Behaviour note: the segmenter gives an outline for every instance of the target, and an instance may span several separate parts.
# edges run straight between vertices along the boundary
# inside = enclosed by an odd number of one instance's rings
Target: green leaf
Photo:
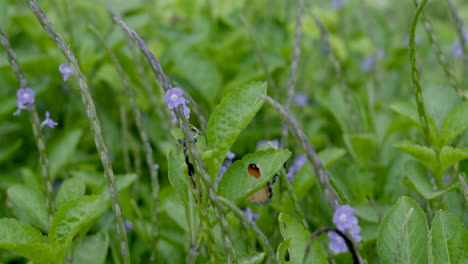
[[[105,260],[107,255],[109,244],[109,237],[105,234],[101,233],[97,233],[97,234],[83,238],[78,245],[74,252],[73,257],[73,264],[86,264],[90,263],[101,264],[105,263]]]
[[[95,214],[99,206],[99,200],[97,196],[85,196],[78,199],[70,201],[61,207],[56,213],[52,222],[49,235],[50,243],[54,248],[57,253],[57,260],[61,260],[64,256],[76,234],[81,231],[81,228],[86,226],[92,221],[96,220]]]
[[[247,154],[240,160],[238,160],[227,170],[219,184],[218,190],[218,194],[232,201],[237,202],[247,197],[267,184],[270,180],[281,168],[285,162],[291,155],[290,151],[282,149],[268,149],[270,150],[258,151],[252,154]],[[256,164],[260,171],[261,177],[257,179],[247,173],[249,164]]]
[[[56,198],[56,209],[58,210],[66,203],[72,200],[73,200],[77,199],[85,194],[86,187],[82,180],[79,178],[75,177],[67,179],[63,182],[60,188]]]
[[[305,252],[310,236],[309,232],[293,218],[289,214],[280,213],[278,219],[280,226],[280,230],[284,240],[290,240],[289,249],[289,253],[290,259],[292,263],[327,263],[327,259],[324,254],[319,244],[315,241],[312,245],[307,258],[305,262],[303,262],[303,259]]]
[[[441,150],[439,154],[440,170],[440,174],[444,173],[446,169],[455,164],[461,160],[468,159],[468,150],[464,149],[455,149],[449,146],[444,146]]]
[[[188,188],[189,188],[188,184],[189,176],[187,170],[187,166],[185,163],[184,156],[181,150],[176,147],[169,152],[167,160],[168,160],[168,177],[169,181],[183,202],[187,205],[188,203]]]
[[[241,256],[239,260],[239,263],[244,264],[258,264],[262,263],[263,259],[264,259],[266,254],[263,252],[259,253],[253,253],[245,256]]]
[[[54,258],[54,252],[51,246],[46,243],[46,239],[39,231],[28,225],[20,222],[14,219],[0,219],[0,248],[14,252],[36,263],[43,264],[52,263]]]
[[[74,154],[82,134],[82,130],[74,130],[69,132],[68,132],[60,137],[57,141],[52,147],[49,154],[49,160],[50,172],[52,177],[56,176],[59,171],[66,166]]]
[[[292,262],[286,260],[287,256],[287,252],[289,248],[291,241],[292,238],[288,238],[290,239],[283,240],[278,247],[276,257],[280,264],[287,264]]]
[[[435,173],[437,172],[438,164],[438,162],[434,150],[425,146],[423,146],[407,142],[403,143],[400,143],[395,145],[396,148],[407,153],[411,155],[419,161],[421,162],[429,168]]]
[[[431,183],[427,177],[427,173],[424,167],[419,164],[414,162],[408,161],[405,165],[405,176],[409,179],[411,187],[424,197],[426,199],[430,200],[441,196],[446,193],[455,189],[459,186],[459,182],[456,182],[450,186],[442,190],[434,191],[435,186]]]
[[[344,140],[351,154],[356,161],[362,166],[367,166],[370,159],[374,156],[376,149],[377,144],[375,138],[372,134],[344,134]]]
[[[383,219],[380,227],[377,242],[378,253],[382,264],[392,263],[428,263],[428,249],[427,242],[429,238],[428,224],[424,213],[417,203],[408,197],[402,196],[396,204]]]
[[[463,103],[451,111],[447,116],[443,122],[441,128],[440,133],[440,137],[441,145],[446,145],[450,143],[458,136],[468,128],[468,103]]]
[[[227,152],[239,135],[247,126],[263,104],[263,100],[258,96],[266,93],[266,82],[255,82],[229,91],[223,98],[221,102],[217,105],[210,116],[208,122],[206,135],[208,147],[212,150],[216,151],[216,155],[212,156],[214,159],[206,163],[210,164],[209,169],[211,177],[216,177]]]
[[[15,143],[9,144],[5,147],[0,148],[0,163],[1,163],[9,158],[20,148],[23,143],[23,139],[19,139],[14,142]]]
[[[431,230],[432,240],[432,252],[434,256],[434,263],[445,263],[449,264],[454,263],[468,263],[468,230],[452,213],[443,211],[438,211],[433,221]]]
[[[10,0],[0,0],[0,29],[5,30],[8,24],[8,1]]]
[[[38,228],[43,231],[48,231],[48,218],[45,199],[43,194],[36,190],[24,185],[15,185],[8,188],[7,192],[8,196],[11,201],[13,205],[13,209],[15,213],[21,220]]]

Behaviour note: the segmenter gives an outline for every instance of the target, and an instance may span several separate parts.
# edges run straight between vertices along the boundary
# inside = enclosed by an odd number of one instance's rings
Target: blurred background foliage
[[[186,89],[198,103],[207,118],[228,89],[256,80],[266,81],[266,75],[258,59],[255,44],[239,15],[244,15],[255,30],[261,52],[279,89],[268,88],[268,94],[281,102],[285,101],[294,34],[295,5],[283,0],[231,1],[199,0],[44,0],[41,5],[77,56],[92,91],[116,174],[125,174],[122,146],[124,141],[131,147],[132,171],[141,168],[140,183],[137,196],[130,187],[122,193],[124,214],[136,228],[129,234],[133,260],[138,263],[148,257],[148,235],[150,194],[148,170],[140,163],[144,154],[133,120],[129,118],[130,136],[123,138],[119,110],[122,105],[130,113],[122,84],[105,50],[88,28],[88,24],[93,24],[117,54],[130,78],[156,153],[156,161],[160,166],[161,198],[161,239],[159,243],[161,263],[184,263],[187,252],[187,226],[184,209],[167,178],[167,154],[175,142],[162,124],[171,122],[156,117],[126,43],[124,35],[112,20],[108,10],[118,11],[148,44],[171,79]],[[303,16],[303,31],[298,71],[297,91],[306,93],[309,99],[307,106],[293,106],[291,111],[319,151],[332,148],[344,149],[347,153],[328,169],[355,208],[363,229],[363,253],[370,262],[377,259],[375,248],[379,217],[368,202],[370,196],[384,214],[401,195],[408,195],[419,201],[424,201],[408,183],[406,166],[412,157],[395,148],[395,144],[404,140],[423,144],[423,135],[411,121],[391,110],[402,102],[415,109],[414,91],[411,84],[408,44],[409,31],[415,8],[412,1],[402,0],[357,1],[349,0],[342,9],[333,9],[328,1],[305,1]],[[31,87],[36,91],[36,104],[41,114],[48,110],[59,124],[55,129],[43,129],[57,187],[64,178],[81,177],[89,190],[103,185],[102,169],[77,88],[72,82],[63,83],[57,67],[65,60],[23,1],[0,0],[0,26],[8,35]],[[16,215],[6,195],[6,189],[17,183],[26,183],[31,187],[42,189],[37,150],[26,115],[15,117],[17,83],[8,63],[5,52],[0,51],[0,198],[4,206],[0,206],[0,217],[12,217]],[[417,31],[417,54],[427,111],[439,127],[446,115],[462,101],[449,85],[421,25]],[[452,43],[459,39],[446,1],[430,1],[424,11],[431,22],[450,67],[461,82],[463,59],[452,56]],[[238,157],[255,151],[257,141],[280,139],[281,119],[270,107],[264,107],[231,149]],[[292,213],[292,207],[281,201],[284,187],[276,184],[274,200],[267,206],[252,206],[260,216],[257,222],[276,249],[281,239],[277,218],[279,211]],[[318,186],[311,182],[302,192],[301,205],[312,230],[331,224],[331,213]],[[97,234],[85,238],[81,243],[97,241],[105,249],[108,242],[113,252],[107,259],[115,259],[118,254],[110,210],[91,230]],[[329,58],[327,47],[311,14],[318,16],[328,30],[330,44],[338,59],[352,99],[350,105],[343,94],[340,80]],[[458,190],[446,193],[448,209],[466,226],[468,222],[468,211]],[[463,20],[468,26],[468,1],[454,1]],[[468,171],[468,162],[462,161],[458,167],[447,172],[453,178]],[[0,260],[7,263],[16,259],[15,255],[2,250]],[[455,141],[454,146],[466,146],[467,136],[463,135]],[[292,139],[288,148],[300,155],[298,144]],[[363,65],[367,56],[375,56],[370,68]],[[310,175],[313,169],[306,165],[298,174]],[[153,85],[157,89],[153,74],[144,66]],[[155,89],[159,95],[160,107],[164,107],[160,90]],[[377,58],[377,51],[384,55]]]

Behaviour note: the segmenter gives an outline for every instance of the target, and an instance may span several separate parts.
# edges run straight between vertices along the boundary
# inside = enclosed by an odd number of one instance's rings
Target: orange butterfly
[[[276,180],[276,176],[271,180],[261,189],[249,196],[248,199],[252,203],[261,205],[266,204],[271,200],[273,194],[271,186]],[[248,174],[257,179],[259,179],[261,176],[260,170],[256,164],[249,164],[248,168],[247,169]]]

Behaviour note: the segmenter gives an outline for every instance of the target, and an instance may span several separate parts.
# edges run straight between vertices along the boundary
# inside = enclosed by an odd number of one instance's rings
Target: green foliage
[[[86,187],[84,183],[78,178],[71,178],[64,181],[61,186],[58,193],[57,192],[56,203],[56,208],[59,209],[65,204],[70,201],[80,198],[80,197],[85,195],[85,191]]]
[[[415,201],[407,197],[401,197],[384,218],[380,226],[377,241],[377,246],[381,263],[395,263],[395,261],[399,263],[426,263],[428,260],[428,245],[429,233],[427,221],[424,212]]]
[[[453,214],[443,211],[438,211],[436,214],[432,224],[431,232],[432,252],[434,259],[434,263],[463,263],[468,261],[468,252],[466,249],[468,246],[468,230]]]
[[[8,196],[11,201],[13,205],[13,209],[15,213],[21,220],[34,226],[42,231],[48,231],[48,219],[46,206],[45,199],[43,194],[27,186],[23,185],[14,185],[7,189]]]

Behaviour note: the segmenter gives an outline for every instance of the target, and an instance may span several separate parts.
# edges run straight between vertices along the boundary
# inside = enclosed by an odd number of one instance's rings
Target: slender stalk
[[[317,176],[322,190],[323,190],[327,200],[330,206],[334,211],[340,206],[340,202],[337,193],[331,184],[328,178],[329,177],[323,164],[314,148],[313,144],[307,139],[307,137],[302,129],[299,125],[291,116],[286,110],[285,108],[272,98],[265,95],[260,95],[263,99],[271,105],[277,110],[284,121],[288,124],[289,128],[298,140],[301,146],[305,153],[307,158],[314,168],[315,173]]]
[[[125,88],[127,95],[133,114],[140,137],[143,143],[144,149],[146,156],[146,161],[150,174],[151,184],[152,188],[153,208],[151,215],[152,215],[152,227],[153,237],[150,261],[154,263],[157,250],[157,242],[159,234],[159,223],[158,219],[159,201],[159,192],[158,167],[154,162],[154,155],[147,132],[143,124],[142,118],[142,114],[136,102],[135,96],[125,72],[116,55],[93,25],[88,25],[88,28],[95,34],[109,54],[112,61],[117,70]]]
[[[277,259],[276,261],[275,254],[275,253],[268,239],[253,221],[244,214],[241,209],[240,209],[233,203],[229,200],[223,197],[219,196],[219,201],[225,206],[232,211],[235,215],[237,217],[242,221],[248,225],[257,236],[259,242],[262,246],[267,252],[269,259],[275,263],[279,263]]]
[[[279,99],[279,90],[277,87],[276,83],[273,78],[263,55],[260,45],[260,43],[257,37],[257,34],[254,28],[242,14],[240,17],[242,21],[246,27],[251,38],[254,44],[257,57],[257,58],[262,66],[264,72],[267,78],[268,82],[268,86],[272,88],[275,93],[275,97]]]
[[[458,95],[464,99],[462,91],[453,71],[451,71],[446,58],[442,51],[437,38],[430,22],[423,11],[421,14],[421,20],[424,26],[427,35],[429,39],[437,59],[439,64],[442,68],[447,79],[448,79],[449,83]],[[413,0],[415,7],[418,7],[418,0]]]
[[[287,96],[285,106],[285,107],[288,112],[294,96],[297,77],[297,71],[298,63],[301,51],[300,46],[302,30],[302,13],[304,5],[304,0],[296,0],[296,20],[294,37],[292,59],[291,57],[290,74],[288,84]],[[282,130],[282,135],[280,145],[284,147],[287,141],[288,134],[288,130],[287,125],[283,123]]]
[[[337,56],[330,43],[328,36],[328,30],[318,16],[311,12],[310,14],[313,18],[320,31],[321,37],[324,43],[326,51],[330,61],[341,84],[343,93],[345,98],[346,102],[347,109],[351,117],[351,121],[353,126],[353,129],[357,130],[359,126],[358,121],[356,110],[353,106],[353,102],[352,98],[343,69]]]
[[[432,146],[432,139],[430,133],[429,123],[427,115],[424,104],[423,95],[421,86],[419,82],[419,72],[416,63],[416,57],[415,32],[418,19],[422,12],[424,7],[428,0],[424,0],[418,7],[412,22],[410,34],[410,59],[412,70],[412,78],[413,84],[415,91],[418,113],[422,124],[424,136],[425,136],[426,145],[430,147]]]
[[[468,205],[468,185],[465,180],[463,175],[461,174],[459,174],[458,177],[461,184],[461,189],[465,199],[465,205]]]
[[[45,140],[40,130],[40,120],[39,115],[34,103],[29,105],[28,109],[29,111],[29,118],[32,126],[34,137],[39,153],[39,161],[41,168],[41,172],[45,187],[45,192],[46,204],[48,215],[48,225],[50,225],[55,211],[52,178],[49,171]],[[0,27],[0,41],[6,52],[10,66],[15,74],[21,88],[28,88],[28,84],[15,53],[10,44],[5,32]]]
[[[175,113],[178,120],[178,123],[184,134],[186,144],[189,152],[201,177],[200,177],[208,192],[208,196],[216,216],[220,223],[221,231],[223,236],[225,248],[227,249],[228,255],[228,262],[237,263],[238,261],[235,250],[231,241],[228,231],[229,227],[224,215],[223,208],[219,201],[215,191],[210,177],[201,158],[194,141],[189,123],[183,114],[183,106],[179,105],[176,109]],[[137,44],[141,51],[146,57],[151,68],[158,80],[160,85],[165,91],[169,91],[172,87],[170,80],[164,73],[158,61],[145,43],[134,30],[129,27],[119,16],[114,15],[114,19]]]
[[[128,244],[126,232],[124,224],[118,191],[115,181],[115,178],[107,147],[104,141],[100,121],[97,115],[95,105],[88,87],[86,78],[82,72],[74,55],[62,37],[57,31],[41,8],[36,0],[26,0],[31,9],[42,26],[49,36],[55,43],[67,60],[73,73],[76,77],[77,82],[81,95],[83,103],[86,107],[86,111],[99,155],[104,168],[104,174],[106,178],[112,202],[112,207],[117,223],[117,231],[119,236],[121,253],[125,264],[130,263],[130,253],[128,249]]]
[[[121,106],[120,106],[119,110],[120,110],[121,131],[122,139],[123,137],[122,144],[122,149],[124,160],[125,171],[130,174],[131,168],[130,161],[130,157],[128,143],[127,139],[129,139],[129,135],[127,118],[126,113],[125,107]],[[134,194],[136,193],[135,191]]]
[[[168,110],[164,111],[166,108],[161,107],[158,101],[154,88],[148,78],[145,71],[144,65],[141,60],[136,51],[135,47],[130,38],[129,39],[127,35],[127,45],[130,51],[131,56],[136,66],[138,73],[140,77],[140,80],[147,93],[155,115],[160,120],[165,120],[170,117]],[[167,122],[160,122],[162,127],[163,131],[169,131],[170,129]],[[158,95],[162,96],[160,92]]]
[[[283,167],[280,172],[281,178],[283,182],[285,182],[287,189],[287,191],[292,200],[294,208],[300,219],[304,227],[308,230],[309,226],[306,220],[303,212],[300,207],[299,201],[294,191],[292,184],[289,180]]]
[[[453,2],[453,0],[447,0],[450,7],[450,9],[457,31],[463,54],[463,72],[462,87],[465,87],[468,83],[468,43],[467,45],[468,39],[465,38],[465,33],[462,19],[461,19],[458,11],[457,8]],[[464,100],[468,96],[464,94]]]

